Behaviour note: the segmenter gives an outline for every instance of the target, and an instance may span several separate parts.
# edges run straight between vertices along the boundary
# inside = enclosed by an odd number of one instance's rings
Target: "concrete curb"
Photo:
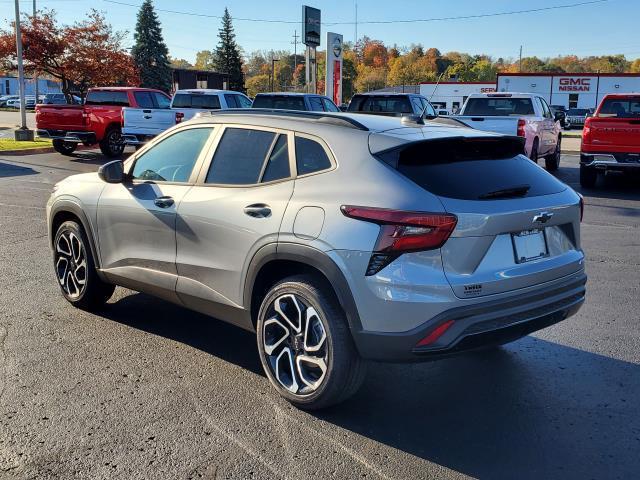
[[[4,155],[9,156],[17,156],[30,155],[52,153],[56,153],[54,147],[40,147],[38,148],[25,149],[17,150],[8,150],[0,151],[0,156]],[[76,152],[80,151],[89,150],[97,148],[97,145],[85,146],[86,145],[81,145],[75,150]]]

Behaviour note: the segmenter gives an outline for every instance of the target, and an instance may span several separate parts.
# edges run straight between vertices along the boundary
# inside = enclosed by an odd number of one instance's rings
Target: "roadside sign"
[[[333,100],[335,104],[339,106],[342,102],[342,75],[343,53],[343,36],[337,33],[327,32],[327,47],[326,68],[325,91],[325,95]]]
[[[310,47],[316,47],[320,45],[321,25],[321,12],[319,9],[307,6],[302,6],[303,22],[303,43]]]

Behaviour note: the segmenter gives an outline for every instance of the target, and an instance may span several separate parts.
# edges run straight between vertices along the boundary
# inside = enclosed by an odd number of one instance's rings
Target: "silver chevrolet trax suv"
[[[126,160],[104,164],[98,172],[72,176],[57,184],[46,208],[56,277],[64,297],[76,307],[92,310],[102,307],[118,285],[144,292],[256,332],[259,355],[269,381],[279,394],[300,408],[313,409],[335,404],[352,395],[362,382],[367,361],[420,361],[505,343],[563,320],[577,312],[585,298],[584,256],[580,246],[581,196],[524,156],[522,139],[473,130],[449,120],[398,119],[377,116],[251,109],[220,112],[202,116],[169,129]]]

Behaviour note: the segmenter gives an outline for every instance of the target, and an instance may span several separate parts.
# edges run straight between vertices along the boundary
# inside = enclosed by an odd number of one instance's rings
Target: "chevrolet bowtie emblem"
[[[541,223],[543,224],[547,222],[553,217],[553,213],[546,212],[542,212],[539,214],[534,216],[533,218],[533,222],[536,223]]]

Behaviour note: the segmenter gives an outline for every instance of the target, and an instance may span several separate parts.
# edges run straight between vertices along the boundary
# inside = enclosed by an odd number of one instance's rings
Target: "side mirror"
[[[560,121],[562,120],[564,116],[562,112],[558,111],[554,113],[554,120],[556,121]]]
[[[116,160],[107,163],[101,166],[98,171],[98,176],[104,181],[108,183],[122,183],[125,177],[124,172],[124,165],[122,160]]]

